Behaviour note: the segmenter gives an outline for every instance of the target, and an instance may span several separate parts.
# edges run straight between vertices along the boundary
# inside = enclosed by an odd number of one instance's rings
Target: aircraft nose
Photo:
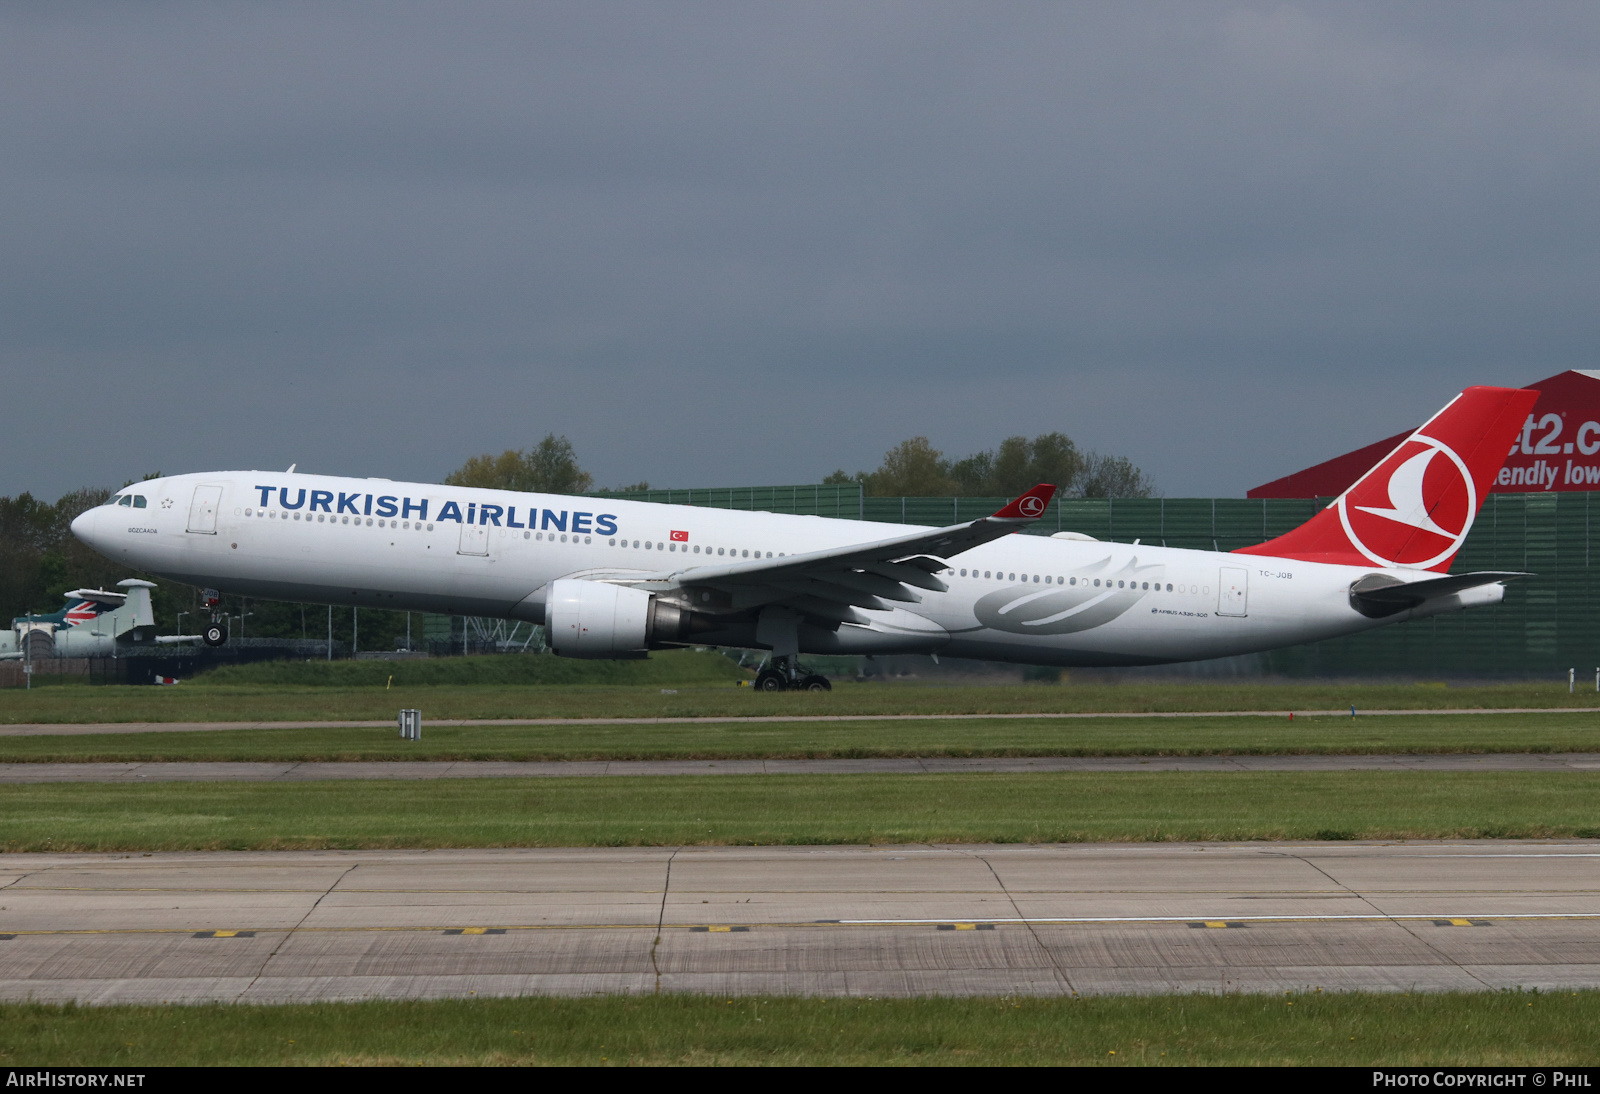
[[[95,507],[81,514],[72,521],[70,527],[74,536],[87,545],[95,546],[95,533],[98,522],[99,507]]]

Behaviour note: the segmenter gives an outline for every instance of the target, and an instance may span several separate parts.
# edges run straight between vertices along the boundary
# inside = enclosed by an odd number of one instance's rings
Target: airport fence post
[[[1573,693],[1575,689],[1575,668],[1569,668],[1569,694]]]

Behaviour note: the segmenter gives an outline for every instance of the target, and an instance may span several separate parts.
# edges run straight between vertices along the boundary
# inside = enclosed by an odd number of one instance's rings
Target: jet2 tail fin
[[[1448,571],[1508,453],[1511,444],[1540,394],[1536,390],[1469,387],[1309,522],[1280,537],[1236,552],[1339,564]]]

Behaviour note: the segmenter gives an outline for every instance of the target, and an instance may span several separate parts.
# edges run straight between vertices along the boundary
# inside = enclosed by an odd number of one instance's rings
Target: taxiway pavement
[[[0,857],[0,998],[108,1002],[282,1001],[654,992],[886,996],[1353,990],[1406,991],[1590,988],[1600,986],[1600,841],[1476,841],[1472,842],[474,850],[61,855],[22,854]]]

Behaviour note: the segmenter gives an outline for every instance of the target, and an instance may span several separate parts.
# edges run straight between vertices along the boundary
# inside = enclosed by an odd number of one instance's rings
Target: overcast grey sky
[[[1022,3],[452,3],[426,4],[54,4],[0,6],[0,392],[7,423],[0,494],[116,484],[142,473],[254,467],[435,480],[470,456],[566,433],[601,486],[646,479],[659,486],[811,482],[832,470],[875,467],[887,446],[919,432],[958,457],[1014,434],[1055,430],[1144,466],[1168,496],[1228,495],[1419,422],[1467,383],[1525,383],[1570,367],[1599,367],[1600,8],[1592,4]]]

